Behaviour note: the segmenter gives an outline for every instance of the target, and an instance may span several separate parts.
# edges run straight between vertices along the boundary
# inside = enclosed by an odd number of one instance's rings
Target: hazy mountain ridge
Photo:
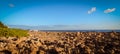
[[[107,28],[103,28],[99,27],[98,29],[93,28],[95,27],[89,27],[92,29],[87,29],[89,28],[81,25],[44,25],[34,26],[20,25],[8,25],[8,27],[13,28],[27,29],[34,30],[120,30],[120,29],[115,29]]]

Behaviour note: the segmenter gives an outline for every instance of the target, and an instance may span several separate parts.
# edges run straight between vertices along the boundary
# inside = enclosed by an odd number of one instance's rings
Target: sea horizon
[[[120,30],[38,30],[38,31],[51,32],[120,32]]]

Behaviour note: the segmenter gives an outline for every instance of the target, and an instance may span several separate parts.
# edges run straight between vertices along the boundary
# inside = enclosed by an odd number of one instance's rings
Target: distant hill
[[[63,25],[47,25],[49,26],[45,25],[36,26],[32,26],[20,25],[7,25],[11,28],[16,28],[27,29],[31,29],[35,30],[33,29],[38,30],[65,30],[76,29],[78,27],[76,26]]]
[[[27,29],[36,30],[41,30],[50,29],[50,27],[46,26],[32,26],[20,25],[7,25],[11,28],[16,28],[25,29],[29,30]]]
[[[75,25],[43,25],[37,26],[33,26],[19,25],[7,25],[11,28],[17,28],[29,30],[29,29],[32,30],[120,30],[120,29],[116,29],[104,28],[99,27],[96,29],[93,27],[89,27],[92,29],[88,29],[88,27],[87,26]]]

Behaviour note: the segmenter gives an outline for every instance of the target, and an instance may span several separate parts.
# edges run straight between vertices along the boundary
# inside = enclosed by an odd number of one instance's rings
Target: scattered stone
[[[14,37],[7,37],[9,38],[4,37],[0,37],[0,54],[119,54],[120,52],[120,32],[41,32],[35,31],[31,31],[29,32],[30,36],[26,37],[20,37],[22,38]]]

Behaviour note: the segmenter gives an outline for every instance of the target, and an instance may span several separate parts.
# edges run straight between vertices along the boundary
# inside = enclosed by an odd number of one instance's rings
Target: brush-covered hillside
[[[9,28],[1,22],[0,23],[0,37],[17,37],[28,36],[27,32],[28,34],[28,31],[27,30],[17,29],[13,28]]]

